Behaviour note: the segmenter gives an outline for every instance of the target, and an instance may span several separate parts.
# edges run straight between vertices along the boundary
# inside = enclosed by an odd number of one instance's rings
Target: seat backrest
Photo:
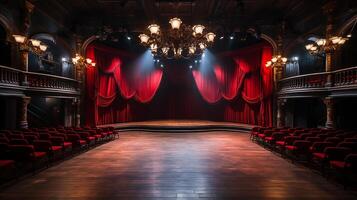
[[[334,143],[330,142],[314,142],[311,147],[312,148],[310,148],[312,152],[322,152],[326,149],[325,148],[329,147],[333,147],[334,145]]]
[[[297,136],[287,136],[283,139],[285,140],[285,144],[290,145],[292,145],[295,140],[299,140],[301,138]]]
[[[357,138],[346,138],[345,137],[344,142],[357,142]]]
[[[353,151],[349,148],[341,147],[329,147],[325,148],[324,152],[327,156],[329,160],[334,160],[343,161],[347,155],[351,153]]]
[[[29,144],[27,140],[23,139],[11,139],[10,142],[11,145],[28,145]]]
[[[357,142],[341,142],[336,146],[339,147],[343,147],[350,148],[352,151],[353,152],[357,153],[356,150],[357,152]]]
[[[24,136],[21,134],[11,134],[7,136],[9,137],[7,138],[12,139],[24,139]]]
[[[51,144],[50,140],[35,140],[33,143],[34,146],[37,151],[45,151],[45,152],[49,151],[52,146],[52,142]]]
[[[33,157],[35,150],[34,152],[34,147],[31,145],[9,145],[9,149],[10,157],[15,160],[24,161]]]
[[[326,142],[331,142],[336,144],[342,141],[342,139],[337,137],[329,137],[324,140]]]
[[[345,161],[348,165],[348,167],[353,169],[357,169],[357,154],[348,154],[345,159]]]

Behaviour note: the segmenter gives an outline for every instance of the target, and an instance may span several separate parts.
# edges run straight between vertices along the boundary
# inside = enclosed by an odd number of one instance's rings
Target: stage
[[[243,124],[239,123],[227,122],[220,122],[197,120],[159,120],[155,121],[131,122],[124,123],[108,124],[102,126],[113,126],[117,131],[139,131],[162,132],[191,132],[224,131],[232,131],[247,132],[251,130],[254,125]]]

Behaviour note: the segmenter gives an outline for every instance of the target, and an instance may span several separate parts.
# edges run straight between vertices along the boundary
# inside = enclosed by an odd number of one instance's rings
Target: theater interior
[[[290,199],[357,199],[357,1],[352,0],[132,0],[0,0],[0,200],[30,200],[165,199]]]

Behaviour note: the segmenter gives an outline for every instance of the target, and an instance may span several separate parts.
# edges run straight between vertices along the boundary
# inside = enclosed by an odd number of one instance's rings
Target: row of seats
[[[282,154],[283,155],[294,160],[307,162],[313,166],[318,166],[324,175],[327,172],[333,172],[338,175],[357,174],[357,131],[351,130],[324,129],[318,128],[293,128],[285,127],[281,128],[267,127],[254,127],[251,132],[251,139],[256,142]]]
[[[119,137],[119,133],[112,127],[95,128],[87,127],[80,128],[74,127],[58,127],[56,128],[34,128],[18,130],[0,130],[0,177],[2,182],[10,178],[14,178],[14,173],[24,173],[35,170],[42,167],[47,166],[52,162],[64,158],[73,154],[73,153],[82,151]]]

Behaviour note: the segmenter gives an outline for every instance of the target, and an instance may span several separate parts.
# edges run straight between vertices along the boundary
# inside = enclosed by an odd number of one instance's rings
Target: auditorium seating
[[[119,137],[119,133],[112,127],[95,128],[89,127],[76,128],[72,127],[45,127],[43,128],[33,128],[17,130],[0,130],[0,183],[9,179],[14,178],[19,174],[24,174],[47,166],[51,163],[80,152],[89,150],[91,148]]]
[[[334,173],[353,174],[357,175],[357,131],[353,130],[319,129],[321,128],[292,128],[286,127],[282,128],[266,127],[254,127],[250,133],[251,140],[270,149],[279,153],[283,156],[292,160],[303,163],[310,167],[320,169],[323,175],[327,175],[326,172],[334,174]],[[348,178],[351,176],[344,176]]]

